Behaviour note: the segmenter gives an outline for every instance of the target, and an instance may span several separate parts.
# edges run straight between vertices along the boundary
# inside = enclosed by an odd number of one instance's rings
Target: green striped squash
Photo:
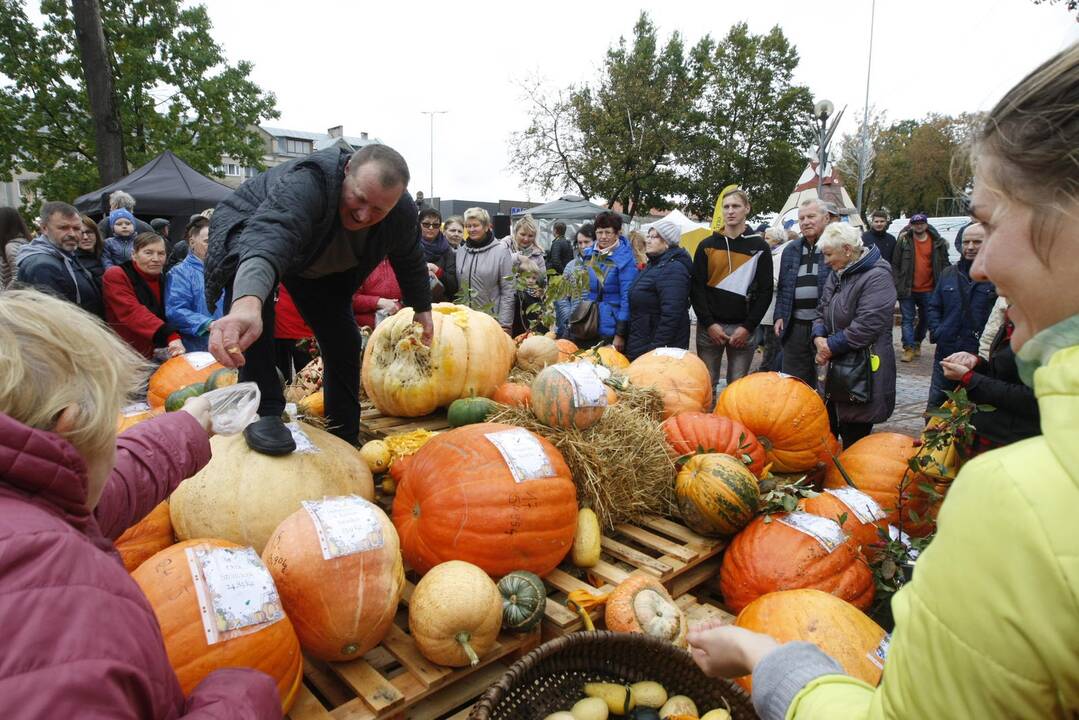
[[[757,511],[760,499],[758,481],[739,459],[726,454],[712,453],[692,456],[679,472],[675,484],[675,495],[681,516],[690,528],[703,535],[731,536],[738,532],[749,523]]]
[[[532,384],[532,410],[540,422],[550,427],[562,429],[576,428],[583,430],[590,427],[600,420],[607,406],[591,407],[576,407],[574,400],[574,383],[553,366],[548,366],[537,375]]]

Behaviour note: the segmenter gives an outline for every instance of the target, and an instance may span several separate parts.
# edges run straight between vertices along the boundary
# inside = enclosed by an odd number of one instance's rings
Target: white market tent
[[[811,160],[799,178],[792,192],[771,225],[787,228],[792,221],[797,226],[798,210],[803,201],[818,198],[818,162]],[[841,210],[850,212],[842,216],[842,222],[848,222],[863,231],[863,223],[834,166],[830,164],[825,167],[823,184],[820,195],[826,201],[833,203]]]

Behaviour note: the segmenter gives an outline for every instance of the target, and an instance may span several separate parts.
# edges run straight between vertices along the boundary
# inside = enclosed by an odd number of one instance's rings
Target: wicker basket
[[[572,633],[543,644],[515,663],[480,699],[469,716],[469,720],[541,720],[551,713],[567,709],[584,696],[582,686],[587,681],[603,681],[625,683],[653,680],[663,685],[671,695],[686,695],[695,701],[702,714],[708,710],[724,706],[724,698],[730,706],[734,720],[754,720],[758,718],[748,697],[739,687],[728,681],[709,678],[698,669],[689,653],[663,641],[638,634],[598,631]]]

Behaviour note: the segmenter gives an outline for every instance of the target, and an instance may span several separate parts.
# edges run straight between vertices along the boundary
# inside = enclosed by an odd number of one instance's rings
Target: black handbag
[[[599,301],[581,300],[571,314],[569,321],[569,332],[572,340],[576,342],[591,342],[599,339]]]
[[[861,348],[833,358],[830,362],[825,384],[825,395],[834,402],[863,404],[872,401],[872,373],[870,348]]]

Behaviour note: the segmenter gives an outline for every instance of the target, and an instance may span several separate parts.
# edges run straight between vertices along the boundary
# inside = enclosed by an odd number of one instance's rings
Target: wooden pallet
[[[366,440],[383,439],[389,434],[402,433],[422,429],[433,431],[450,430],[445,410],[440,410],[429,415],[412,418],[404,418],[384,415],[375,408],[364,408],[361,412],[361,433]]]
[[[540,644],[540,629],[526,634],[502,633],[494,648],[480,658],[480,662],[476,667],[452,668],[435,665],[424,658],[409,635],[406,607],[414,587],[413,582],[406,582],[402,603],[394,623],[383,642],[361,659],[339,663],[329,663],[304,657],[304,682],[288,717],[293,720],[372,720],[445,717],[468,706],[504,673],[510,664]]]

